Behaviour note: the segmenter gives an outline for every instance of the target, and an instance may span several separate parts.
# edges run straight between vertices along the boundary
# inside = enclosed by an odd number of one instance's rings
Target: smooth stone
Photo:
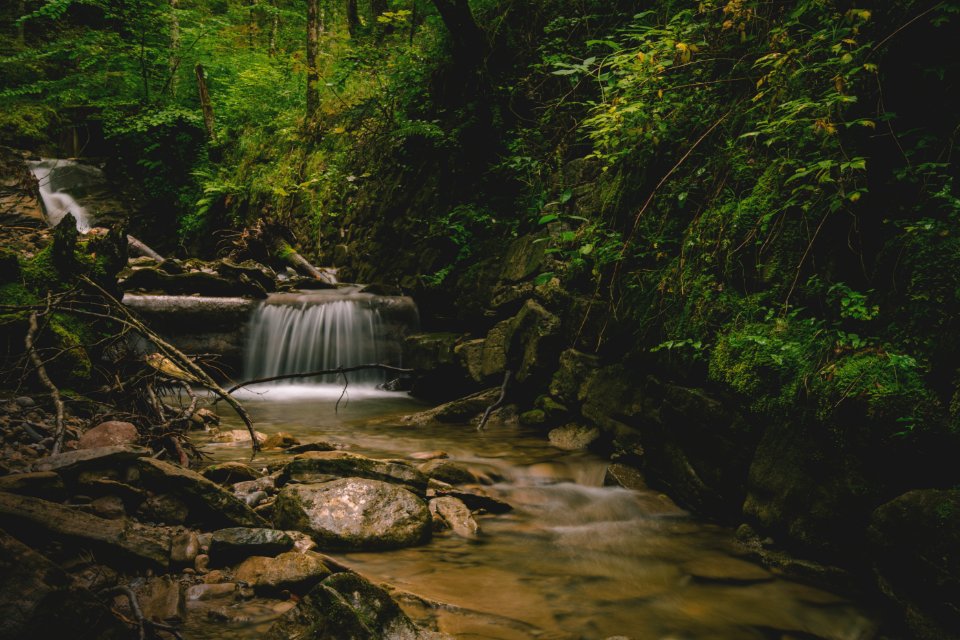
[[[601,436],[598,428],[571,423],[554,429],[549,432],[548,437],[551,445],[557,448],[565,450],[582,450],[586,449]]]
[[[192,585],[185,590],[185,599],[188,601],[209,600],[233,595],[237,587],[235,583],[228,583],[202,584]]]
[[[200,550],[200,546],[199,539],[196,533],[192,531],[187,531],[174,537],[171,544],[171,563],[176,566],[193,566]]]
[[[217,567],[235,563],[251,556],[273,556],[292,549],[295,542],[283,531],[265,528],[242,528],[238,527],[218,530],[212,533],[209,552],[212,561]]]
[[[267,449],[286,449],[302,444],[293,435],[286,432],[280,432],[269,435],[266,440],[262,443],[262,448]]]
[[[431,478],[454,485],[467,484],[482,482],[483,476],[475,473],[464,465],[445,459],[438,458],[426,462],[418,466],[420,471]]]
[[[304,552],[287,552],[274,557],[255,556],[248,558],[237,567],[234,574],[237,580],[248,584],[258,593],[279,593],[282,589],[302,594],[331,574],[323,555],[309,551]]]
[[[117,496],[103,496],[93,500],[90,505],[96,515],[109,519],[119,519],[124,517],[125,511],[123,500]]]
[[[445,496],[432,499],[429,504],[430,511],[435,515],[439,516],[456,535],[469,539],[476,538],[479,533],[479,526],[466,505],[460,500],[453,497]]]
[[[206,467],[201,472],[202,476],[216,483],[224,485],[237,483],[244,481],[254,481],[261,477],[261,473],[248,465],[238,462],[225,462]]]
[[[483,511],[494,514],[502,514],[510,511],[514,508],[510,504],[481,492],[481,488],[472,488],[470,491],[450,488],[436,489],[436,496],[448,496],[456,498],[463,502],[471,511]]]
[[[111,446],[136,444],[139,439],[139,432],[134,424],[122,421],[108,421],[99,424],[83,433],[78,440],[78,450]]]

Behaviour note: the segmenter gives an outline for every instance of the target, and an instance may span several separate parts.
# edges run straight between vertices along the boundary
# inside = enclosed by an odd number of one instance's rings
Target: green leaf
[[[556,214],[545,214],[538,220],[538,225],[544,225],[555,221],[559,219],[559,216]]]

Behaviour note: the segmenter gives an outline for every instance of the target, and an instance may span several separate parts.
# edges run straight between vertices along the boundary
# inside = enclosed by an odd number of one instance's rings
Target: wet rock
[[[267,437],[267,438],[262,444],[263,449],[286,449],[302,444],[293,435],[285,432],[278,432]]]
[[[571,423],[549,431],[548,437],[551,445],[557,448],[565,450],[585,450],[600,437],[600,432],[598,428]]]
[[[209,552],[212,563],[216,566],[222,566],[235,563],[251,556],[273,556],[292,549],[295,542],[285,532],[273,529],[261,528],[248,528],[236,527],[217,530],[212,533]]]
[[[180,584],[169,576],[164,576],[146,579],[142,584],[132,584],[134,592],[137,595],[142,614],[147,619],[170,623],[176,623],[184,620],[186,613],[185,599]],[[118,596],[116,600],[118,607],[122,610],[129,601],[124,597]]]
[[[314,640],[341,640],[348,637],[354,640],[414,640],[430,637],[419,630],[386,592],[358,575],[343,573],[329,577],[310,591],[296,607],[285,614],[272,626],[266,636],[266,640],[291,640],[295,638],[310,638]]]
[[[17,536],[23,536],[31,542],[50,539],[82,549],[91,549],[107,564],[119,563],[120,568],[125,568],[127,563],[154,568],[165,568],[169,560],[170,539],[168,534],[160,530],[137,526],[127,521],[108,520],[74,510],[69,507],[34,498],[0,493],[0,527]]]
[[[276,492],[276,477],[273,475],[267,475],[254,480],[233,483],[232,488],[234,493],[239,495],[252,493],[262,491],[270,494]]]
[[[98,424],[81,435],[78,442],[78,449],[88,449],[111,446],[135,444],[139,438],[139,433],[136,427],[132,423],[121,421],[109,421]]]
[[[8,475],[0,477],[0,491],[41,498],[53,501],[61,501],[65,496],[65,488],[61,477],[53,471],[26,473]]]
[[[316,451],[333,451],[342,448],[342,446],[323,441],[318,442],[306,443],[292,446],[287,449],[287,453],[294,454],[298,454]]]
[[[302,594],[331,574],[331,570],[327,565],[323,555],[309,551],[303,552],[287,552],[274,557],[255,556],[247,558],[234,570],[236,579],[249,585],[258,593],[267,594],[275,594],[285,590]]]
[[[478,511],[482,511],[494,514],[502,514],[513,510],[511,505],[499,499],[485,494],[478,488],[475,488],[470,491],[455,489],[440,489],[436,490],[436,496],[448,496],[456,498],[462,502],[473,512]]]
[[[538,241],[538,237],[533,235],[527,235],[515,239],[511,242],[504,257],[500,277],[504,280],[510,282],[518,282],[529,278],[538,272],[546,256],[547,242]]]
[[[486,339],[480,338],[472,340],[465,341],[457,345],[454,349],[454,353],[461,367],[474,382],[482,383],[485,378],[483,371],[483,346]]]
[[[256,491],[251,493],[243,495],[242,499],[246,504],[252,508],[258,513],[257,507],[261,505],[268,498],[268,494],[264,491]]]
[[[224,485],[247,481],[255,480],[261,477],[261,473],[248,465],[238,462],[225,462],[206,467],[201,472],[202,476],[216,483]]]
[[[750,583],[768,581],[773,579],[773,575],[766,570],[756,564],[728,556],[715,555],[699,558],[685,563],[682,567],[683,571],[701,581],[727,583]]]
[[[406,367],[426,372],[437,370],[442,367],[457,364],[454,355],[454,348],[460,338],[460,334],[443,332],[410,335],[404,339],[403,354],[403,360]]]
[[[476,538],[479,533],[479,526],[466,505],[458,499],[450,496],[444,496],[430,500],[429,507],[432,514],[439,516],[456,535],[466,538]]]
[[[357,549],[397,548],[421,543],[429,539],[431,518],[426,504],[416,495],[401,487],[376,480],[347,478],[319,484],[302,485],[289,485],[280,492],[274,507],[274,523],[277,528],[303,531],[311,535],[321,547]]]
[[[145,500],[137,510],[137,514],[140,519],[150,522],[172,525],[178,525],[186,522],[190,509],[184,501],[174,496],[166,494],[161,494],[156,496],[152,496]]]
[[[568,349],[561,353],[558,368],[554,374],[549,386],[550,394],[560,402],[568,406],[579,406],[582,399],[579,394],[581,388],[592,372],[599,368],[600,362],[597,356],[580,352],[573,349]]]
[[[151,455],[152,451],[148,448],[130,445],[116,445],[111,446],[77,450],[46,457],[36,461],[33,468],[37,471],[54,471],[63,476],[72,476],[87,470],[98,469],[115,469],[143,457]]]
[[[200,550],[200,544],[199,539],[196,533],[192,531],[187,531],[174,537],[171,544],[170,558],[171,564],[176,567],[193,566]]]
[[[236,590],[237,586],[236,583],[226,582],[228,583],[202,584],[192,585],[185,590],[185,599],[187,602],[208,600],[232,596]]]
[[[603,486],[617,486],[628,489],[635,490],[643,490],[647,489],[647,485],[643,476],[639,470],[634,467],[625,464],[613,463],[608,466],[604,478]]]
[[[222,431],[211,429],[211,442],[220,443],[236,444],[251,443],[251,438],[250,433],[244,429],[239,429]],[[255,431],[256,436],[258,443],[263,443],[267,440],[268,436],[261,432]]]
[[[75,483],[78,491],[97,497],[109,495],[114,495],[120,498],[128,510],[133,511],[144,501],[148,498],[148,494],[141,489],[113,479],[103,478],[81,474]]]
[[[420,465],[419,470],[430,477],[452,485],[477,483],[481,481],[479,475],[475,473],[465,466],[459,463],[444,459],[434,459]]]
[[[448,458],[449,456],[446,452],[439,450],[432,451],[424,451],[411,453],[408,457],[415,460],[422,460],[427,461],[431,460]]]
[[[881,590],[899,605],[905,616],[907,625],[917,638],[951,638],[960,627],[960,610],[956,607],[960,599],[960,490],[923,489],[907,492],[876,509],[872,514],[868,532],[871,554]]]
[[[203,296],[225,297],[244,296],[259,298],[265,297],[266,293],[256,282],[250,280],[227,278],[204,271],[191,271],[175,274],[166,273],[163,267],[174,262],[168,259],[158,268],[146,267],[135,270],[120,283],[124,291],[152,292],[171,295],[182,294],[199,294]]]
[[[77,637],[79,629],[88,637],[115,640],[129,637],[128,631],[89,590],[71,588],[69,576],[47,559],[4,532],[0,531],[0,596],[0,640],[41,640]]]
[[[540,409],[533,409],[520,414],[519,419],[520,424],[527,426],[539,426],[545,424],[547,421],[546,413]]]
[[[339,478],[365,478],[400,485],[420,495],[425,494],[427,479],[419,470],[405,463],[379,460],[356,454],[340,451],[330,452],[311,452],[299,455],[284,468],[276,483],[281,486],[291,482],[307,483],[324,482]]]
[[[215,527],[220,526],[260,527],[267,524],[265,520],[253,512],[249,506],[224,489],[197,473],[169,463],[149,458],[140,458],[138,464],[144,483],[159,489],[170,491],[187,504],[189,508],[189,520]]]
[[[432,409],[401,417],[402,422],[414,425],[422,425],[438,423],[465,422],[482,414],[486,408],[495,402],[500,394],[500,388],[492,388],[442,404]]]

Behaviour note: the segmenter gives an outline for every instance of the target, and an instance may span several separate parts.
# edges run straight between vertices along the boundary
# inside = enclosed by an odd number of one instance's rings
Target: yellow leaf
[[[661,88],[659,91],[658,89],[658,98],[663,98],[664,92]]]
[[[345,133],[346,129],[342,126],[338,126],[331,131],[336,134],[340,134]]]
[[[860,192],[852,192],[848,197],[849,201],[852,202],[857,202],[861,197],[861,196]]]

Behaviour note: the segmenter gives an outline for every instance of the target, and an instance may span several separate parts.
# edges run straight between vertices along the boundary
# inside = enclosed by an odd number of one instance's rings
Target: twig
[[[53,455],[59,453],[62,447],[65,429],[64,412],[64,405],[58,389],[49,378],[43,363],[34,346],[34,338],[38,330],[38,313],[34,311],[30,313],[28,330],[25,339],[25,347],[34,366],[37,376],[43,385],[49,389],[56,409],[54,444],[52,450]],[[45,314],[49,311],[51,303],[50,297],[48,296]]]
[[[400,373],[413,373],[416,369],[401,368],[377,363],[360,365],[300,373],[284,374],[250,380],[236,384],[225,391],[228,393],[232,393],[237,390],[250,385],[288,379],[293,379],[333,374],[343,374],[356,371],[371,369],[377,369]]]
[[[503,381],[501,387],[499,398],[492,404],[487,407],[483,415],[477,428],[478,432],[484,430],[487,421],[493,411],[500,408],[504,403],[506,397],[506,393],[508,385],[512,376],[512,371],[508,369],[505,372]]]

